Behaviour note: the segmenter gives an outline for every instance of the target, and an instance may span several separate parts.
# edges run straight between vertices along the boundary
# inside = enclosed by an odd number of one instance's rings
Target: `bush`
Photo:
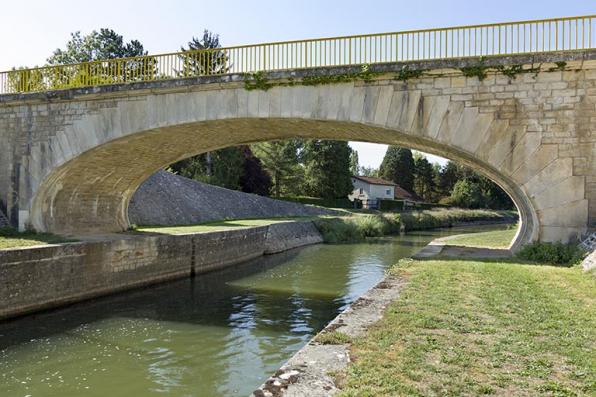
[[[344,218],[318,218],[313,221],[316,227],[323,236],[324,241],[333,243],[340,242],[358,242],[363,241],[368,237],[379,237],[390,234],[396,234],[400,232],[401,224],[401,218],[399,214],[386,214],[364,215]]]
[[[535,242],[522,247],[516,254],[519,258],[545,264],[548,264],[558,266],[570,267],[581,262],[585,258],[586,252],[573,243],[566,244],[561,242],[552,243],[548,242]]]
[[[321,234],[325,242],[335,243],[342,242],[358,242],[363,241],[365,237],[361,230],[358,229],[353,223],[349,222],[347,218],[318,218],[312,221]]]

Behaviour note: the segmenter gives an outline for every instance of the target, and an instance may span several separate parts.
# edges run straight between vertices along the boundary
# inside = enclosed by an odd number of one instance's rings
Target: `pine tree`
[[[301,169],[299,163],[298,150],[302,145],[302,141],[292,140],[287,141],[275,141],[265,142],[253,145],[251,149],[256,156],[261,160],[265,168],[269,173],[273,179],[274,193],[276,197],[294,195],[298,194],[298,185],[300,181]]]
[[[179,56],[182,69],[177,71],[179,76],[185,77],[217,74],[221,74],[225,72],[229,69],[229,65],[227,65],[228,59],[224,52],[216,49],[221,48],[219,40],[219,35],[204,29],[203,37],[199,39],[194,37],[188,44],[188,49],[181,47],[181,49],[184,53]]]

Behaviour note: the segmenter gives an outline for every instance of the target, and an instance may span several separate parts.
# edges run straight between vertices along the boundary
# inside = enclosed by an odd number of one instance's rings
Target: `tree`
[[[482,194],[477,184],[471,183],[464,179],[462,179],[455,184],[452,195],[452,201],[453,205],[460,207],[469,208],[478,208],[482,206]]]
[[[117,60],[113,61],[79,65],[75,66],[70,65],[63,68],[50,71],[47,77],[52,88],[63,88],[84,85],[93,85],[143,80],[156,74],[156,60],[151,57],[146,57],[147,52],[139,41],[135,40],[125,44],[122,36],[110,29],[101,28],[99,32],[94,30],[88,36],[81,36],[80,32],[71,33],[71,39],[67,44],[65,49],[56,49],[53,54],[47,60],[48,65],[58,65],[77,64],[96,61]],[[140,59],[130,59],[122,60],[122,58],[132,58],[135,57],[145,57]]]
[[[455,185],[459,179],[461,174],[462,174],[461,170],[462,166],[458,163],[453,161],[448,161],[446,165],[441,169],[439,176],[438,193],[441,198],[450,197],[453,189]]]
[[[230,147],[211,152],[211,160],[209,164],[207,153],[196,155],[172,164],[168,167],[170,171],[181,176],[201,182],[235,190],[240,190],[240,181],[243,174],[244,159],[241,149],[237,147]]]
[[[124,43],[123,37],[112,30],[103,28],[98,32],[94,30],[88,36],[81,36],[80,31],[75,32],[70,34],[72,38],[67,44],[65,50],[60,49],[56,49],[51,57],[47,59],[49,65],[69,64],[89,62],[93,61],[143,56],[148,55],[139,41],[133,40],[128,43]]]
[[[434,187],[434,174],[432,165],[422,153],[417,152],[414,156],[414,190],[421,198],[430,203]]]
[[[272,182],[271,177],[267,171],[265,170],[262,162],[259,158],[255,156],[248,145],[240,146],[244,160],[243,171],[240,180],[240,187],[243,192],[256,194],[262,196],[269,196],[272,186]]]
[[[187,158],[172,164],[168,168],[174,173],[181,176],[191,179],[208,183],[206,175],[211,175],[211,173],[208,169],[207,164],[207,159],[206,152],[198,155]]]
[[[13,92],[29,92],[40,91],[46,89],[46,84],[44,80],[44,74],[43,69],[30,69],[26,67],[14,68],[7,74],[6,90],[8,93]]]
[[[265,168],[269,173],[273,179],[274,193],[276,197],[292,195],[299,193],[298,186],[302,169],[299,164],[298,150],[303,145],[303,141],[293,140],[287,141],[275,141],[265,142],[253,145],[251,149],[256,156],[261,160]]]
[[[378,168],[363,166],[361,167],[360,168],[360,175],[368,177],[378,177],[379,175],[379,170]]]
[[[220,73],[224,70],[225,64],[225,57],[219,51],[206,53],[202,52],[197,53],[192,51],[216,49],[221,47],[218,34],[214,34],[208,30],[204,30],[203,39],[198,39],[194,37],[188,43],[189,49],[181,48],[182,52],[192,52],[189,54],[181,54],[180,57],[181,70],[176,70],[177,75],[181,77]],[[211,167],[212,161],[210,152],[198,156],[202,156],[196,159],[192,158],[183,160],[180,164],[171,165],[173,170],[184,168],[184,171],[180,175],[188,174],[193,175],[203,175],[202,180],[207,183],[211,183],[208,180],[204,179],[204,175],[213,175]],[[199,167],[196,169],[191,169],[191,167]],[[191,177],[198,180],[196,176]]]
[[[182,69],[178,71],[178,75],[183,77],[208,75],[217,74],[221,74],[229,70],[228,59],[224,51],[215,50],[221,47],[218,34],[214,34],[208,30],[204,30],[203,36],[201,39],[193,37],[188,44],[189,48],[185,49],[182,45],[181,49],[184,53],[179,56],[181,61]]]
[[[211,152],[211,162],[212,172],[209,183],[218,186],[234,190],[241,190],[240,181],[243,174],[244,157],[243,157],[241,149],[235,146],[225,148]]]
[[[414,187],[414,161],[411,150],[394,146],[389,146],[379,169],[380,177],[398,184],[403,188],[409,191],[412,191]]]
[[[494,209],[514,209],[515,205],[507,193],[501,187],[485,176],[471,169],[453,161],[449,161],[440,171],[438,187],[438,194],[443,198],[449,198],[445,201],[453,204],[472,208],[483,207]],[[459,182],[466,181],[466,185]],[[469,195],[476,195],[473,198]]]
[[[314,197],[331,199],[338,198],[343,198],[353,191],[350,168],[350,155],[352,150],[347,142],[340,141],[318,140],[310,140],[305,143],[304,149],[301,154],[301,159],[305,167],[305,172],[304,189],[307,195]]]
[[[358,154],[357,150],[351,149],[350,158],[350,171],[351,175],[357,176],[360,175],[360,170]]]

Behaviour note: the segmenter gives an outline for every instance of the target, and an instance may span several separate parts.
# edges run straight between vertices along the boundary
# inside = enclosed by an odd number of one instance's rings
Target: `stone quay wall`
[[[322,237],[311,222],[287,222],[258,227],[180,235],[140,236],[114,241],[74,243],[0,250],[0,320],[44,309],[156,283],[171,279],[182,278],[245,261],[265,254],[279,252],[304,245],[323,242]]]

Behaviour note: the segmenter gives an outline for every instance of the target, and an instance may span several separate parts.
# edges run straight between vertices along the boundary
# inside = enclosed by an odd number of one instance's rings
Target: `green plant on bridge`
[[[497,65],[491,66],[485,64],[486,57],[481,56],[477,65],[459,68],[464,76],[469,77],[477,77],[481,82],[488,76],[488,72],[500,73],[508,77],[512,80],[516,79],[517,75],[522,74],[533,73],[535,78],[541,71],[542,64],[536,67],[532,64],[532,67],[528,68],[524,68],[522,64],[516,64],[509,66]],[[547,72],[561,71],[565,70],[567,63],[565,62],[556,62],[557,67],[552,67],[547,70]]]
[[[396,74],[395,80],[400,81],[406,82],[410,79],[415,78],[419,78],[428,74],[425,71],[421,70],[410,70],[408,65],[404,65],[400,71]]]
[[[311,76],[304,76],[299,82],[289,77],[288,81],[270,82],[267,71],[259,71],[252,73],[247,73],[244,75],[245,89],[249,91],[257,89],[267,91],[273,87],[278,86],[296,86],[294,85],[311,86],[345,83],[361,80],[367,82],[371,82],[374,78],[391,73],[393,72],[370,72],[370,64],[362,64],[360,72],[327,75]]]
[[[411,70],[407,64],[402,67],[398,72],[371,72],[371,64],[362,64],[360,72],[312,76],[304,76],[298,81],[290,78],[285,81],[270,82],[267,71],[259,71],[252,73],[245,73],[244,77],[245,89],[249,91],[256,89],[266,91],[276,86],[293,86],[298,85],[307,86],[311,86],[346,83],[358,81],[370,82],[377,77],[394,73],[395,75],[394,80],[399,81],[406,82],[411,79],[415,79],[430,75],[426,70]],[[534,78],[542,71],[541,64],[536,67],[524,68],[523,64],[515,64],[510,66],[498,65],[485,65],[486,58],[482,55],[476,65],[459,68],[459,69],[465,77],[476,77],[481,81],[487,78],[489,72],[499,73],[505,76],[509,77],[510,81],[516,79],[517,75],[532,73]],[[552,67],[546,70],[546,72],[564,71],[567,66],[567,62],[555,62],[556,67]]]

